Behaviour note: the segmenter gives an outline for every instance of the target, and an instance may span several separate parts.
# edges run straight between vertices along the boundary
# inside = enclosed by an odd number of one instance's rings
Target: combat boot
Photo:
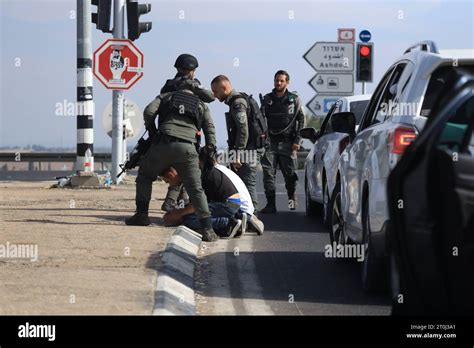
[[[137,226],[146,226],[150,225],[150,221],[148,216],[149,202],[141,202],[137,201],[136,204],[136,213],[131,217],[126,219],[125,221],[126,225]]]
[[[296,200],[294,192],[292,193],[288,193],[288,206],[290,210],[295,210],[296,208]]]
[[[198,233],[202,235],[202,240],[206,242],[214,242],[218,240],[219,238],[217,234],[214,231],[211,224],[211,220],[210,218],[200,219],[201,227],[201,228]]]
[[[275,213],[277,212],[276,205],[276,199],[275,195],[268,195],[266,196],[267,202],[267,204],[260,212],[264,214],[270,214]]]

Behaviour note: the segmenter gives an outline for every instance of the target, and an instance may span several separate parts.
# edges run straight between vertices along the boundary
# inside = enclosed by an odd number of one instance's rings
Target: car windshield
[[[362,101],[358,101],[350,102],[350,112],[354,113],[356,121],[356,125],[359,125],[361,119],[369,101],[370,100],[360,100]]]

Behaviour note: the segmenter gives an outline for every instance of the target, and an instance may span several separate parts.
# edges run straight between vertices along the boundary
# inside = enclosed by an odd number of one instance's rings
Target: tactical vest
[[[189,117],[195,125],[198,131],[201,129],[202,121],[202,114],[199,109],[200,101],[199,97],[191,93],[182,90],[171,93],[171,97],[162,104],[160,106],[159,115],[160,113],[159,124],[160,124],[166,121],[170,117]]]
[[[264,105],[265,115],[267,120],[269,132],[270,135],[290,136],[294,131],[294,126],[288,127],[290,124],[294,119],[298,111],[298,107],[296,104],[296,95],[288,91],[288,94],[281,98],[276,98],[271,94],[266,95],[264,99]]]
[[[246,112],[247,114],[248,134],[248,140],[246,149],[252,150],[264,147],[268,128],[265,117],[263,116],[257,103],[252,95],[247,95],[246,93],[240,92],[240,93],[232,97],[229,102],[230,109],[234,101],[239,98],[244,98],[248,104]],[[237,128],[229,113],[226,113],[226,122],[228,126],[228,140],[229,148],[233,149],[237,136]]]

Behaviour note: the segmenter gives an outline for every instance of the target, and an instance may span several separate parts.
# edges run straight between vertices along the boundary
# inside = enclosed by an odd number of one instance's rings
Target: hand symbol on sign
[[[120,51],[116,50],[111,54],[110,59],[110,68],[113,76],[113,80],[120,80],[123,72],[124,72],[129,65],[129,58],[124,59],[121,55]]]

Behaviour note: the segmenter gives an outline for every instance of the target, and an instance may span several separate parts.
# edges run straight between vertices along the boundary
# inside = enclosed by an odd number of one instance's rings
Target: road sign
[[[303,56],[308,63],[316,70],[319,72],[323,71],[342,72],[352,72],[354,69],[354,43],[328,42],[316,42]]]
[[[352,94],[354,91],[354,75],[351,73],[318,73],[308,82],[318,94]]]
[[[371,38],[371,34],[368,30],[364,30],[360,32],[359,37],[362,42],[369,42]]]
[[[140,109],[136,103],[128,99],[124,99],[124,108],[123,125],[125,134],[125,138],[132,138],[139,134],[143,126],[143,120],[142,113]],[[105,130],[108,135],[112,138],[112,102],[110,102],[105,109],[102,115],[102,123]]]
[[[109,39],[94,52],[93,67],[93,73],[106,88],[111,89],[116,89],[121,90],[128,89],[140,79],[143,75],[143,70],[144,56],[140,51],[130,40],[118,39]]]
[[[351,28],[339,28],[338,31],[338,42],[354,42],[355,40],[355,29]]]
[[[341,96],[333,96],[317,95],[311,99],[306,105],[306,106],[315,116],[320,117],[325,117],[331,107]]]

